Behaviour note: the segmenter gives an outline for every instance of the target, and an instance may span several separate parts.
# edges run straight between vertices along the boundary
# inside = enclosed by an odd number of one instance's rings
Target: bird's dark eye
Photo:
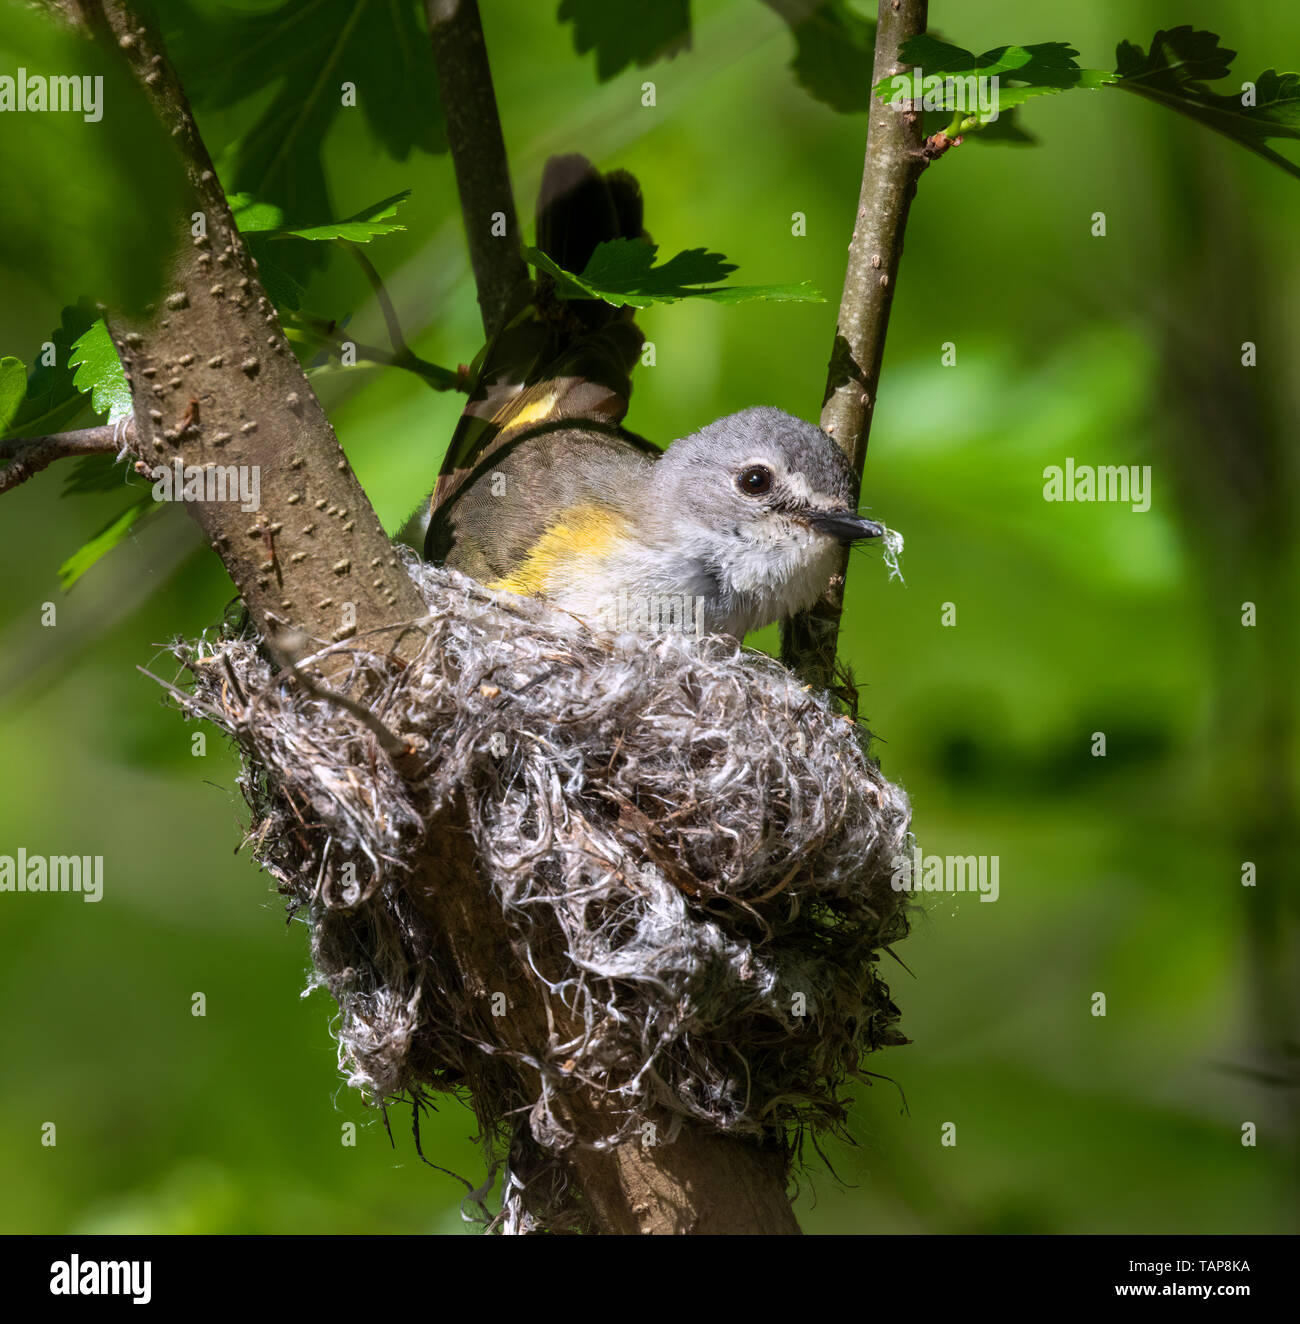
[[[771,470],[764,466],[754,465],[748,467],[741,471],[737,478],[737,486],[742,493],[751,496],[758,496],[766,493],[771,489],[773,477]]]

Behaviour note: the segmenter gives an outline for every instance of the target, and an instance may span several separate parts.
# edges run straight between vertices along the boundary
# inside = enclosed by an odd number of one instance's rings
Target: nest
[[[375,1104],[442,1091],[465,1090],[481,1122],[492,1165],[506,1163],[504,1224],[514,1230],[582,1224],[562,1157],[577,1141],[560,1101],[577,1080],[609,1102],[606,1145],[621,1143],[653,1117],[671,1133],[681,1120],[789,1146],[807,1128],[837,1128],[846,1116],[845,1088],[872,1049],[905,1041],[877,960],[907,930],[904,896],[890,882],[909,847],[909,802],[868,756],[868,735],[776,662],[722,637],[598,635],[542,603],[491,593],[465,575],[406,561],[433,614],[412,626],[425,640],[402,667],[353,640],[321,651],[346,653],[349,664],[328,692],[304,678],[313,659],[278,667],[254,636],[207,638],[175,649],[196,677],[182,704],[225,730],[241,747],[254,853],[311,931],[314,981],[337,999],[340,1067]],[[466,825],[514,949],[553,1012],[549,1042],[536,1044],[521,1075],[516,1054],[493,1041],[482,987],[469,988],[412,890],[431,832],[448,831],[454,810]],[[419,752],[416,762],[388,757],[375,733],[380,722]],[[371,719],[339,702],[335,695],[365,695]]]

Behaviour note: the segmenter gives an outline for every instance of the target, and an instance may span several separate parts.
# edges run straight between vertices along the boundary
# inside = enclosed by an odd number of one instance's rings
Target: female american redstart
[[[599,628],[681,628],[742,635],[812,605],[834,572],[839,545],[882,535],[884,526],[857,515],[855,475],[839,447],[819,428],[773,407],[756,407],[722,418],[660,450],[622,426],[642,338],[630,310],[595,300],[561,300],[545,275],[518,292],[512,310],[484,353],[433,495],[424,546],[425,558],[466,572],[494,589],[541,596]],[[602,174],[581,155],[549,160],[538,199],[537,245],[565,270],[581,272],[599,241],[615,238],[645,238],[639,187],[626,171]]]

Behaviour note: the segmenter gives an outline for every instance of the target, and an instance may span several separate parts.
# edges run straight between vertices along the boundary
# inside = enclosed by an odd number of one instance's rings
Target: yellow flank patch
[[[557,386],[553,385],[550,390],[538,398],[520,405],[515,413],[516,401],[512,400],[494,415],[492,422],[503,429],[524,427],[545,421],[550,415],[557,401],[559,392]]]
[[[487,585],[494,591],[508,591],[522,595],[546,594],[556,572],[586,558],[599,559],[627,537],[628,529],[627,521],[614,512],[589,504],[582,504],[565,509],[533,545],[510,574]]]

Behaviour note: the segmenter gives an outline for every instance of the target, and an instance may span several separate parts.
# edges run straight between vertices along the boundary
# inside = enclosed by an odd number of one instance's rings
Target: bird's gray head
[[[810,606],[828,584],[839,546],[883,534],[883,526],[858,515],[854,506],[854,475],[840,448],[819,428],[773,407],[754,407],[718,420],[699,431],[673,443],[651,469],[640,523],[652,542],[687,556],[716,588],[721,607],[715,627],[739,634]]]

